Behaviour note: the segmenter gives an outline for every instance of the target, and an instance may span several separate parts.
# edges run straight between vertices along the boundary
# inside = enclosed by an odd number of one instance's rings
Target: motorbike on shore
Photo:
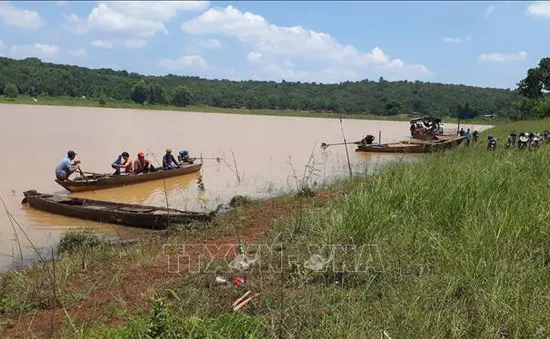
[[[531,139],[529,134],[525,133],[521,133],[519,137],[518,144],[518,149],[523,149],[529,146],[530,139]]]
[[[541,140],[540,136],[536,134],[535,134],[533,135],[532,135],[529,141],[529,144],[528,149],[531,150],[536,150],[538,147]]]
[[[496,149],[496,145],[497,143],[496,138],[492,137],[490,137],[488,141],[487,150],[490,151],[495,151]]]

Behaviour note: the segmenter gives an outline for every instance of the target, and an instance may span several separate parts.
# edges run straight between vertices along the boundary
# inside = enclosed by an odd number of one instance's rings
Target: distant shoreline
[[[247,109],[243,108],[239,109],[223,108],[207,106],[192,106],[178,107],[171,105],[149,105],[145,106],[131,102],[111,101],[107,101],[105,105],[100,105],[99,101],[86,99],[67,97],[42,97],[35,100],[29,96],[19,96],[13,100],[0,95],[0,104],[22,104],[42,106],[83,107],[102,108],[131,109],[154,111],[175,111],[184,112],[252,115],[294,117],[318,118],[333,119],[350,119],[367,120],[390,121],[410,121],[411,117],[405,115],[383,116],[368,114],[342,114],[323,112],[300,111],[290,110],[252,109]],[[473,124],[494,125],[508,121],[504,120],[489,120],[477,118],[470,120],[464,120],[460,123],[466,125]],[[457,119],[446,117],[442,117],[443,123],[457,123]]]

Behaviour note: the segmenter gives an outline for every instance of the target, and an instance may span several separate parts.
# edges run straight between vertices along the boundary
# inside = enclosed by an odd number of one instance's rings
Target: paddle
[[[360,144],[360,141],[355,141],[357,142],[347,142],[339,143],[327,144],[323,142],[321,145],[322,150],[323,149],[327,149],[330,146],[340,145],[355,144]]]
[[[193,157],[195,158],[191,158],[189,159],[195,160],[200,159],[201,161],[204,160],[215,160],[219,163],[220,163],[222,159],[219,157],[214,158],[212,157],[208,158],[207,156],[207,158],[201,157]]]
[[[79,165],[78,171],[79,170],[81,177],[82,177],[85,179],[87,186],[89,183],[88,179],[84,174],[84,173],[80,167]],[[93,189],[92,192],[93,193],[95,194],[95,192]]]

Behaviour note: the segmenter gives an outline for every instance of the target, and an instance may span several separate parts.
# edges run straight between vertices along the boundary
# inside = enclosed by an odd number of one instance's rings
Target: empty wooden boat
[[[183,165],[182,167],[168,170],[160,169],[154,172],[135,174],[127,174],[123,173],[119,175],[93,173],[67,180],[61,180],[55,179],[56,182],[63,187],[71,192],[91,191],[128,185],[171,177],[197,172],[201,169],[202,163]]]
[[[163,229],[172,224],[185,224],[196,221],[205,222],[212,220],[216,212],[204,213],[178,210],[176,209],[120,203],[88,199],[72,198],[66,196],[45,194],[40,193],[34,190],[30,190],[23,193],[25,197],[23,201],[32,207],[43,211],[86,220],[91,220],[101,222],[118,224],[142,228],[155,229]]]
[[[359,144],[356,151],[361,152],[374,152],[397,153],[427,153],[451,148],[459,145],[465,138],[460,136],[456,136],[447,140],[425,141],[412,138],[408,140],[404,141],[382,144]]]

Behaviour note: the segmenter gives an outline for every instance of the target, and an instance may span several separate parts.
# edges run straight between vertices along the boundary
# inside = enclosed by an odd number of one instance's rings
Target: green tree
[[[0,83],[4,85],[10,83],[16,85],[20,94],[37,95],[86,97],[98,101],[102,96],[119,101],[134,101],[141,104],[145,102],[152,104],[175,103],[182,105],[195,104],[226,108],[239,108],[307,110],[313,112],[325,112],[387,115],[414,112],[438,116],[458,115],[457,106],[468,102],[476,115],[496,112],[518,117],[525,116],[512,107],[512,103],[522,99],[519,91],[448,84],[431,83],[419,81],[388,81],[382,78],[371,81],[366,79],[358,82],[347,81],[337,84],[324,84],[295,82],[208,80],[193,76],[178,76],[171,74],[164,76],[148,76],[109,69],[91,69],[75,66],[45,63],[36,58],[18,60],[0,57]],[[549,61],[542,60],[540,64],[522,84],[525,89],[531,88],[530,96],[540,99],[545,85],[544,79],[548,79]],[[182,86],[188,90],[184,92],[176,89]]]
[[[542,90],[550,91],[550,58],[546,57],[541,59],[538,66],[534,68],[530,68],[527,72],[527,76],[518,83],[518,90],[519,94],[527,98],[534,99],[539,99],[543,97]]]
[[[7,84],[4,90],[4,95],[9,98],[16,98],[18,94],[18,90],[16,85],[12,84]]]
[[[463,105],[458,104],[456,112],[456,116],[461,119],[471,119],[475,117],[476,115],[469,102],[467,102]]]
[[[191,101],[191,94],[189,90],[184,86],[180,86],[175,89],[172,99],[172,104],[179,107],[183,107],[189,105]]]
[[[132,89],[131,96],[131,98],[134,102],[142,104],[148,99],[149,93],[149,88],[144,80],[140,80],[140,81],[136,83]]]
[[[163,88],[158,84],[150,84],[147,90],[150,104],[162,104],[166,103],[165,101],[165,97]]]

